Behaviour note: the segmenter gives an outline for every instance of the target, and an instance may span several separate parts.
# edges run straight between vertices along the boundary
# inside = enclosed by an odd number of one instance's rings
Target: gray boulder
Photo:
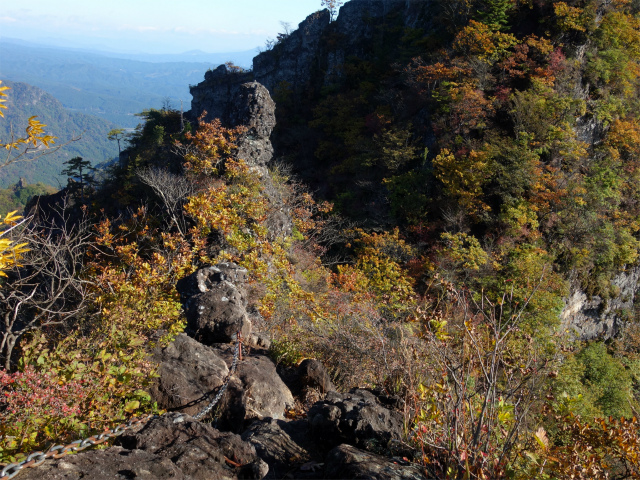
[[[159,364],[158,372],[159,376],[150,393],[159,406],[164,409],[174,410],[178,409],[182,412],[194,416],[206,406],[210,398],[222,384],[229,371],[227,363],[217,350],[202,344],[184,334],[180,334],[174,341],[165,348],[154,353],[153,360]]]
[[[224,263],[201,269],[178,282],[177,287],[184,305],[187,322],[186,333],[205,345],[209,345],[234,341],[238,330],[246,339],[251,333],[251,324],[246,309],[247,302],[244,284],[247,274],[247,270],[232,263]]]
[[[179,334],[175,341],[163,349],[156,352],[153,358],[159,365],[159,379],[150,391],[151,395],[161,408],[177,411],[191,415],[195,415],[204,409],[217,393],[227,376],[233,360],[236,345],[228,344],[216,344],[208,347],[183,334]],[[217,422],[221,429],[241,432],[247,421],[269,417],[283,420],[286,409],[294,405],[294,400],[290,391],[278,375],[274,363],[264,355],[252,353],[244,356],[231,380],[215,411]]]
[[[322,459],[313,456],[314,447],[310,440],[309,423],[303,420],[288,422],[269,418],[261,421],[255,421],[242,435],[242,439],[250,443],[254,446],[259,457],[263,459],[269,466],[269,473],[267,478],[284,478],[288,475],[297,478],[317,478],[314,473],[299,469],[310,461]]]
[[[320,361],[315,359],[304,359],[298,367],[299,381],[303,387],[318,388],[323,392],[334,391],[336,390],[326,369]]]
[[[356,479],[379,480],[426,480],[423,469],[419,467],[400,460],[394,460],[357,449],[350,445],[343,444],[330,451],[325,460],[324,479]]]
[[[236,374],[229,385],[228,392],[222,399],[222,413],[218,423],[223,428],[238,432],[242,432],[247,421],[266,418],[284,419],[286,410],[294,405],[293,395],[277,373],[275,365],[271,359],[263,355],[253,354],[245,357],[239,366]]]
[[[373,451],[385,451],[392,440],[402,440],[403,430],[403,418],[399,412],[386,408],[380,403],[375,395],[366,390],[354,389],[350,393],[342,394],[332,391],[327,394],[325,400],[315,403],[308,413],[312,434],[318,445],[328,450],[342,443],[347,443]]]

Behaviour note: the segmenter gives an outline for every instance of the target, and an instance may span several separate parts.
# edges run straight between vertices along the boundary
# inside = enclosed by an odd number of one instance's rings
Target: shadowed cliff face
[[[387,15],[393,12],[398,13],[404,26],[429,29],[432,6],[430,0],[350,0],[343,5],[335,22],[331,23],[329,11],[325,9],[309,15],[290,35],[274,46],[272,50],[262,52],[253,59],[253,77],[267,87],[272,94],[279,88],[286,86],[297,93],[308,92],[329,84],[339,83],[343,78],[343,61],[351,55],[362,59],[370,57],[370,42]]]

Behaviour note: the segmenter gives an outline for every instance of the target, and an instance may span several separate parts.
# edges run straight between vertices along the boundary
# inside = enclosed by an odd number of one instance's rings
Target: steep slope
[[[107,134],[116,125],[99,118],[67,110],[56,98],[40,89],[24,83],[16,83],[8,81],[2,83],[11,88],[7,93],[5,116],[0,122],[0,138],[8,140],[13,136],[22,136],[31,116],[37,116],[39,120],[46,125],[46,132],[57,137],[56,145],[66,145],[53,153],[44,155],[33,161],[19,162],[0,169],[0,188],[15,184],[23,177],[28,183],[42,182],[49,185],[58,186],[66,182],[60,175],[63,162],[79,155],[95,164],[117,157],[117,145],[107,139]],[[71,140],[80,137],[76,142]]]
[[[283,158],[323,197],[334,201],[338,210],[371,228],[401,228],[416,244],[431,245],[422,252],[450,278],[481,288],[503,289],[505,281],[526,266],[557,275],[550,296],[568,299],[562,320],[584,338],[615,335],[634,310],[636,263],[639,254],[637,193],[638,103],[638,46],[640,42],[635,6],[621,2],[609,5],[591,1],[550,4],[513,5],[509,2],[459,2],[351,0],[342,7],[337,20],[331,23],[328,11],[313,13],[295,31],[255,58],[252,74],[240,74],[220,68],[207,74],[204,82],[192,88],[192,112],[217,111],[216,101],[232,90],[232,84],[253,78],[266,85],[276,102],[278,123],[273,140],[277,157]],[[460,260],[461,250],[480,255],[478,263]],[[558,301],[546,317],[557,322]]]

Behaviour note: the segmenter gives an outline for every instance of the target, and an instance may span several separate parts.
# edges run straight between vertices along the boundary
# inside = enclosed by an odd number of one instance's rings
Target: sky
[[[5,0],[0,11],[0,37],[13,38],[49,45],[103,50],[125,53],[180,53],[193,50],[199,50],[211,53],[245,51],[264,46],[267,39],[273,38],[284,29],[280,22],[287,22],[294,28],[309,15],[321,8],[321,0],[55,0],[41,0],[17,1]]]

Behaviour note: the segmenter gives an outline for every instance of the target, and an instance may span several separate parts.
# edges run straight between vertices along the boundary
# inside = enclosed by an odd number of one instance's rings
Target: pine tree
[[[82,202],[84,202],[84,192],[85,186],[89,186],[95,184],[95,180],[93,178],[94,169],[89,161],[81,159],[83,157],[75,157],[63,163],[63,164],[69,166],[60,173],[68,176],[68,183],[67,187],[72,194],[76,194],[79,190]]]
[[[495,30],[503,30],[508,24],[508,19],[509,11],[512,6],[512,0],[484,0],[479,3],[484,6],[479,13],[480,21]]]

